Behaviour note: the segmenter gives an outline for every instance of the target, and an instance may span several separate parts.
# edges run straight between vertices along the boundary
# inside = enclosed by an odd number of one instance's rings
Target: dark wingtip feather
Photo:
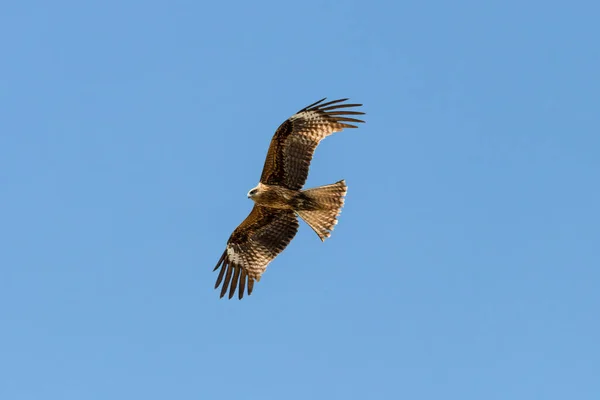
[[[341,110],[339,111],[333,111],[327,112],[327,115],[333,116],[342,115],[363,115],[366,113],[358,111],[353,111]]]
[[[239,298],[240,300],[243,298],[244,294],[245,287],[247,276],[245,269],[242,269],[240,279],[238,291]]]
[[[363,123],[364,121],[359,119],[344,117],[335,117],[335,120],[338,121],[352,122],[359,123]]]
[[[220,295],[221,299],[226,293],[230,283],[232,274],[234,268],[230,262],[227,266],[227,270],[225,278]]]
[[[299,111],[298,112],[298,113],[304,111],[305,111],[317,105],[327,99],[324,97],[316,102],[309,105],[305,107]]]
[[[331,105],[343,102],[348,100],[348,98],[342,98],[344,99],[339,99],[331,101],[321,104],[317,105],[319,106],[314,108],[316,108],[321,109],[325,107],[331,106]],[[337,107],[339,106],[335,106],[333,107]],[[323,100],[325,100],[324,98]]]
[[[322,111],[336,110],[339,109],[356,107],[360,107],[363,105],[361,104],[338,104],[328,107],[321,107],[320,105],[319,109]],[[353,112],[351,111],[344,111],[347,112]]]
[[[225,250],[219,260],[217,264],[213,270],[213,272],[217,270],[221,264],[225,259],[227,255],[227,250]]]
[[[254,279],[252,277],[248,277],[248,295],[251,295],[253,290],[254,283]]]
[[[225,258],[222,262],[222,267],[217,278],[215,286],[215,289],[220,285],[224,276],[225,270],[226,270],[229,263],[229,260]]]
[[[237,265],[234,269],[233,277],[231,283],[229,294],[229,299],[231,299],[235,293],[236,290],[238,285],[238,281],[240,273],[241,268]]]

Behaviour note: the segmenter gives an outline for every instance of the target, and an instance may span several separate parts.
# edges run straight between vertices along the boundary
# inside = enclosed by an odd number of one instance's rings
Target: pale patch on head
[[[262,191],[263,187],[263,185],[262,183],[258,183],[258,185],[250,190],[247,195],[248,198],[251,198]]]

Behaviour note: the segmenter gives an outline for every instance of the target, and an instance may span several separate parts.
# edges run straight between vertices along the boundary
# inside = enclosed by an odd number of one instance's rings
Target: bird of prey
[[[297,216],[301,217],[316,233],[322,241],[329,237],[343,206],[347,188],[344,180],[328,185],[302,190],[307,178],[313,154],[320,141],[335,132],[341,131],[345,128],[357,128],[352,124],[365,122],[348,116],[365,114],[348,108],[363,106],[360,104],[348,104],[342,99],[323,103],[324,98],[302,109],[281,124],[272,138],[258,186],[248,191],[248,196],[255,204],[249,215],[233,232],[227,242],[226,248],[214,269],[221,268],[215,285],[215,289],[222,283],[221,298],[229,291],[229,299],[238,291],[239,299],[243,297],[246,287],[248,295],[252,293],[255,281],[259,281],[271,261],[286,248],[297,232],[299,225]]]

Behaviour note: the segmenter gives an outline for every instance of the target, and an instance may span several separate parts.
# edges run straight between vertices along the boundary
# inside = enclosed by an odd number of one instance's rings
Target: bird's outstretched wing
[[[315,150],[321,140],[335,132],[339,132],[345,128],[357,128],[352,123],[361,123],[365,121],[348,117],[348,115],[362,115],[364,112],[345,110],[348,108],[361,106],[363,104],[340,104],[349,99],[343,99],[322,103],[324,99],[310,105],[299,111],[280,125],[272,139],[267,155],[260,181],[265,184],[280,185],[293,190],[300,190],[306,181],[310,164]]]
[[[267,266],[277,255],[283,251],[296,234],[299,224],[294,212],[290,210],[281,210],[255,205],[248,217],[234,230],[227,243],[226,249],[221,257],[214,270],[221,268],[215,285],[215,289],[222,283],[220,297],[224,296],[229,289],[229,298],[232,299],[237,287],[239,299],[242,299],[246,286],[248,295],[252,293],[255,280],[259,281]]]

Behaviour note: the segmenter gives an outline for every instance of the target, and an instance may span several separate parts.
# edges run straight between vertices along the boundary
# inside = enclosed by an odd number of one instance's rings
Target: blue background
[[[597,1],[517,1],[367,1],[241,2],[134,1],[4,1],[0,12],[0,399],[344,399],[600,399],[600,290],[600,193],[600,51]],[[363,103],[367,124],[329,137],[316,151],[308,187],[347,179],[349,191],[344,211],[332,237],[323,244],[305,223],[287,250],[272,263],[252,295],[242,301],[219,300],[213,269],[231,232],[253,207],[245,193],[257,183],[271,136],[280,123],[299,109],[325,96]]]

